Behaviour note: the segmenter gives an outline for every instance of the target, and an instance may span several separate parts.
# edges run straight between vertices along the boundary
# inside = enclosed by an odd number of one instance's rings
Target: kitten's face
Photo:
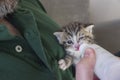
[[[71,49],[77,51],[78,51],[81,44],[84,43],[93,43],[94,42],[93,38],[94,39],[92,32],[92,27],[93,29],[94,25],[90,25],[82,24],[78,22],[73,22],[75,23],[72,23],[68,25],[66,25],[66,26],[61,29],[63,30],[54,33],[54,34],[57,38],[60,44],[62,44],[65,48],[66,49]]]

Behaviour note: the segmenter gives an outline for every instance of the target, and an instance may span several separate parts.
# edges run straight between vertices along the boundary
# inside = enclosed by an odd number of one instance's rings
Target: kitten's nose
[[[75,44],[74,46],[75,50],[79,50],[80,45],[79,44]]]

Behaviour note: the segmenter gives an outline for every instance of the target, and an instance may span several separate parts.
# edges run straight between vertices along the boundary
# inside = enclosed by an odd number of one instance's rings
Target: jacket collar
[[[19,8],[18,11],[14,12],[16,13],[14,14],[13,15],[8,17],[8,20],[11,21],[12,24],[16,26],[16,28],[20,31],[22,35],[28,42],[37,55],[44,63],[45,65],[46,63],[46,65],[50,70],[50,67],[48,63],[48,61],[45,54],[44,49],[42,45],[42,44],[39,31],[38,31],[36,22],[34,17],[31,11],[23,9],[24,8]]]
[[[48,63],[48,61],[45,54],[44,49],[42,45],[42,44],[39,31],[38,32],[37,26],[33,13],[31,11],[21,7],[22,6],[18,6],[21,5],[23,5],[24,2],[28,0],[20,0],[21,2],[20,1],[18,5],[17,4],[15,6],[17,5],[17,9],[15,10],[14,14],[12,14],[8,15],[7,19],[15,26],[16,26],[16,27],[20,32],[22,36],[26,39],[37,55],[44,63],[50,70],[50,67]],[[3,37],[0,37],[0,40],[8,40],[13,38],[14,36],[9,33],[9,30],[5,29],[0,35],[3,35]],[[43,7],[40,2],[38,3],[39,0],[35,0],[37,1],[35,3],[39,5],[40,5],[41,9],[41,11],[46,12],[44,8]],[[14,3],[13,1],[17,1],[16,3],[18,3],[18,1],[19,0],[4,0],[7,1],[12,1]],[[7,28],[3,26],[5,25],[3,25],[1,29],[2,30],[5,28]],[[6,13],[3,14],[5,15],[10,12],[6,12]],[[13,9],[10,11],[13,11],[14,8],[10,8]],[[29,0],[27,1],[30,2]],[[0,16],[1,18],[1,14]]]

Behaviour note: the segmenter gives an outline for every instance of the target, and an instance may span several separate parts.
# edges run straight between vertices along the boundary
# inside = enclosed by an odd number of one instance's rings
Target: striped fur
[[[71,23],[67,25],[66,25],[59,31],[62,32],[63,32],[62,38],[61,36],[59,40],[60,41],[62,42],[60,43],[66,47],[70,45],[66,43],[68,42],[67,41],[71,40],[73,43],[80,43],[80,41],[82,41],[88,43],[94,43],[94,37],[92,33],[93,32],[89,32],[85,30],[88,26],[89,28],[89,25],[93,25],[91,24],[87,25],[89,24],[83,24],[78,22],[74,22],[72,23]],[[74,38],[75,36],[76,40],[75,42]]]
[[[67,54],[65,58],[60,60],[59,62],[60,68],[64,70],[69,67],[72,63],[77,63],[77,61],[81,58],[79,57],[78,59],[74,59],[80,54],[79,52],[79,48],[82,43],[86,43],[90,44],[94,43],[94,37],[92,31],[92,29],[93,25],[91,24],[84,24],[77,22],[73,22],[69,24],[64,26],[60,31],[54,33],[54,34],[57,38],[60,44],[64,46],[65,49]]]
[[[0,18],[2,18],[8,14],[8,13],[12,13],[16,7],[16,6],[18,2],[18,0],[0,0]]]

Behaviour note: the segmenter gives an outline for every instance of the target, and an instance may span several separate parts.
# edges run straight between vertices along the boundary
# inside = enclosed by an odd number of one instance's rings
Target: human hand
[[[76,80],[93,80],[94,74],[94,69],[96,61],[96,56],[95,51],[91,48],[87,48],[89,49],[86,49],[84,56],[79,62],[80,63],[76,64]]]

